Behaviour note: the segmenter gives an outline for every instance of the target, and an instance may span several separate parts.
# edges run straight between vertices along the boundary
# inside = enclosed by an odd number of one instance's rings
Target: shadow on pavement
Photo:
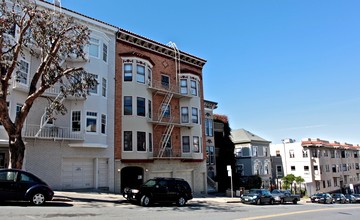
[[[29,207],[71,207],[74,205],[65,202],[55,201],[48,201],[44,204],[40,206],[33,205],[29,202],[25,201],[5,201],[7,202],[2,202],[1,201],[0,206],[12,206]]]

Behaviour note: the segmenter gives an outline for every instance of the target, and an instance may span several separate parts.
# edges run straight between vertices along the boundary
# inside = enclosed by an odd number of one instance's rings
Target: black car
[[[191,188],[189,184],[184,179],[176,178],[155,178],[149,180],[142,185],[138,189],[134,189],[126,188],[124,190],[123,195],[127,200],[137,202],[144,206],[148,206],[154,203],[162,203],[160,202],[175,203],[179,206],[184,206],[189,199],[190,201],[193,197]]]
[[[356,197],[355,196],[350,194],[346,194],[345,196],[347,200],[347,203],[356,203]]]
[[[353,194],[354,198],[355,196],[355,201],[356,203],[360,203],[360,194]]]
[[[269,190],[263,189],[251,189],[248,193],[241,196],[241,202],[243,203],[247,203],[258,204],[258,205],[267,203],[268,204],[274,204],[275,201],[273,196],[272,195]]]
[[[22,170],[12,169],[0,169],[0,200],[3,201],[16,200],[29,201],[35,205],[41,205],[48,201],[52,200],[54,193],[52,189],[43,181],[41,179],[30,173]]]
[[[334,200],[334,202],[339,203],[347,203],[347,200],[344,194],[340,193],[334,193],[331,195]]]
[[[317,194],[313,194],[310,198],[312,203],[325,203],[330,204],[334,203],[334,200],[330,194],[326,193],[315,193]]]

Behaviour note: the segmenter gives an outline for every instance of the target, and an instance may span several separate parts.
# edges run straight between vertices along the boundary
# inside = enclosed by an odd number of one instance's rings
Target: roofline
[[[174,48],[171,47],[167,45],[163,44],[142,36],[131,32],[120,28],[118,33],[117,40],[122,41],[123,41],[132,45],[143,48],[168,57],[173,58],[175,57],[175,53]],[[181,62],[196,66],[202,69],[206,62],[207,61],[201,58],[200,58],[179,50],[180,56],[180,60]]]

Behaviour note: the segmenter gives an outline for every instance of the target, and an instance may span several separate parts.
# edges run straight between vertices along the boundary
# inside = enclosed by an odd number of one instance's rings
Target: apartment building
[[[244,129],[239,129],[235,130],[232,130],[231,133],[232,140],[235,145],[234,153],[236,160],[236,172],[240,176],[252,176],[257,175],[261,177],[262,181],[262,187],[267,188],[270,186],[272,178],[271,171],[272,170],[271,165],[270,151],[269,146],[270,142]]]
[[[215,149],[214,128],[214,115],[213,111],[217,108],[217,103],[208,100],[204,100],[204,108],[205,122],[204,120],[205,126],[205,137],[206,153],[207,175],[207,191],[210,192],[216,192],[218,191],[218,187],[216,181],[215,183],[216,171],[216,154]]]
[[[288,174],[292,174],[303,177],[305,180],[305,184],[308,195],[318,192],[333,192],[337,191],[345,193],[352,192],[360,193],[360,184],[359,153],[360,148],[358,145],[354,145],[347,143],[343,143],[318,139],[312,139],[308,138],[301,141],[302,142],[297,142],[290,139],[283,140],[283,144],[273,144],[270,146],[272,158],[274,158],[273,163],[275,170],[273,174],[273,178],[280,178]]]
[[[116,53],[116,71],[115,120],[115,167],[116,171],[115,178],[116,191],[120,192],[126,187],[134,187],[153,177],[172,177],[183,178],[188,181],[195,193],[206,193],[207,187],[206,157],[204,127],[204,107],[202,69],[207,61],[179,50],[173,42],[165,45],[122,29],[117,34]]]
[[[23,168],[37,175],[48,183],[53,188],[57,190],[89,188],[104,188],[112,191],[114,187],[114,122],[115,52],[115,38],[118,28],[67,9],[55,7],[51,3],[36,0],[36,4],[40,7],[48,8],[57,13],[63,13],[68,16],[74,17],[77,21],[89,27],[91,31],[90,42],[86,47],[87,53],[86,60],[80,59],[75,56],[66,58],[63,65],[70,66],[82,66],[88,72],[95,75],[99,84],[89,89],[90,95],[86,98],[82,98],[70,96],[64,97],[60,91],[60,87],[56,85],[45,92],[43,97],[38,99],[31,110],[24,126],[23,136],[26,147]],[[29,82],[41,61],[37,58],[30,55],[30,51],[25,51],[24,58],[20,60],[21,64],[19,68],[23,77],[19,80],[13,80],[8,101],[9,109],[13,118],[26,98],[29,90]],[[46,108],[49,104],[48,99],[63,103],[67,109],[67,115],[56,115],[56,120],[48,120],[46,113]],[[8,137],[3,127],[0,125],[0,167],[6,167],[8,159]],[[13,37],[17,38],[16,31]]]

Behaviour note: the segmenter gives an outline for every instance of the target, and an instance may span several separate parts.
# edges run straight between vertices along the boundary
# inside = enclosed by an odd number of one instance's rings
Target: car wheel
[[[180,196],[177,201],[177,205],[180,206],[184,206],[186,203],[186,199],[182,196]]]
[[[297,204],[297,201],[299,200],[295,199],[293,200],[293,204]]]
[[[141,205],[146,207],[149,206],[150,206],[151,202],[151,200],[149,196],[145,195],[141,198]]]
[[[30,202],[34,205],[41,205],[45,203],[45,197],[43,193],[39,192],[35,193],[31,196]]]

